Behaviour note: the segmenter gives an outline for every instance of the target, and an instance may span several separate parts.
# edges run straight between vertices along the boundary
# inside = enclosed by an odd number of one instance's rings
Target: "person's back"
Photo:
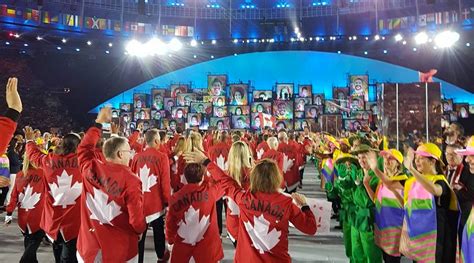
[[[83,185],[84,190],[81,197],[81,224],[78,241],[78,259],[87,262],[94,262],[98,260],[102,262],[125,262],[138,257],[138,244],[139,236],[146,228],[143,212],[143,197],[140,179],[132,173],[128,166],[131,150],[125,138],[117,137],[107,140],[104,145],[105,162],[97,159],[94,148],[101,135],[100,125],[89,129],[78,148],[78,156],[82,174],[84,178]],[[102,110],[98,118],[101,118]],[[107,121],[97,121],[102,123]],[[116,161],[120,158],[120,163]]]
[[[173,246],[171,257],[171,262],[217,262],[223,258],[222,244],[219,233],[217,221],[216,206],[216,201],[221,198],[223,192],[216,187],[209,179],[202,179],[205,169],[196,164],[188,164],[184,171],[188,184],[184,185],[180,190],[172,195],[170,201],[168,214],[166,218],[166,234],[169,244]],[[188,174],[201,174],[194,179],[186,175]]]

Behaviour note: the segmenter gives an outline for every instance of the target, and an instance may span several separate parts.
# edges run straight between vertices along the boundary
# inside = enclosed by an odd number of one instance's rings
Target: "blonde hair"
[[[238,141],[233,143],[230,149],[228,157],[228,162],[229,166],[228,171],[229,175],[241,186],[242,169],[246,168],[251,169],[253,161],[250,152],[249,148],[247,144],[241,141]]]
[[[184,152],[185,142],[185,138],[183,137],[179,137],[177,141],[173,151],[174,155],[176,155],[180,152]]]
[[[253,193],[257,192],[270,193],[274,193],[279,191],[283,178],[277,165],[274,160],[268,159],[263,159],[253,168],[250,177],[250,191]]]
[[[33,168],[37,169],[36,168],[32,162],[30,162],[30,161],[26,153],[25,152],[23,160],[23,164],[22,171],[24,176],[26,176],[27,173],[29,169]]]
[[[204,151],[203,146],[203,139],[200,133],[192,131],[191,131],[189,135],[186,139],[184,148],[184,152],[191,152],[195,149],[197,149],[201,151]]]

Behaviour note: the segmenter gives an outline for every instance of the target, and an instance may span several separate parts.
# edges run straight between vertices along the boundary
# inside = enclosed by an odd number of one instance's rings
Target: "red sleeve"
[[[229,176],[216,165],[215,163],[211,162],[207,167],[207,168],[213,179],[217,181],[216,186],[218,190],[217,198],[222,196],[221,191],[223,191],[226,196],[230,196],[236,203],[240,202],[245,192],[243,190],[237,183],[234,179]]]
[[[170,180],[170,165],[168,157],[167,156],[163,158],[161,159],[163,159],[160,166],[159,166],[161,178],[162,179],[161,183],[161,187],[162,197],[163,198],[162,202],[167,206],[169,203],[171,192],[170,185],[171,187]]]
[[[140,136],[140,132],[136,131],[134,131],[129,137],[128,139],[130,147],[137,153],[141,152],[143,149],[143,145],[139,143],[138,144],[138,140]]]
[[[47,156],[48,155],[46,155],[38,149],[37,145],[33,142],[28,142],[26,146],[26,154],[31,163],[35,166],[39,168],[41,168],[43,167],[43,163]]]
[[[304,233],[309,235],[313,235],[316,233],[317,229],[316,220],[314,215],[308,206],[306,206],[301,209],[293,203],[291,203],[290,214],[291,212],[290,217],[289,219],[292,224],[299,230]]]
[[[127,205],[127,209],[129,214],[129,222],[137,234],[141,234],[145,231],[146,225],[145,217],[143,211],[143,196],[142,192],[141,185],[138,178],[135,178],[138,180],[133,180],[131,184],[126,191],[125,201]]]
[[[12,137],[17,126],[17,123],[10,118],[0,116],[0,135],[1,133],[0,140],[0,154],[5,153]]]
[[[177,227],[178,229],[177,222],[178,222],[175,213],[171,211],[171,207],[170,209],[170,211],[166,216],[166,238],[169,244],[172,245],[174,244],[176,235],[177,235]]]
[[[97,157],[95,153],[95,146],[101,135],[102,130],[96,127],[91,127],[86,133],[84,137],[78,147],[77,151],[78,155],[78,159],[81,171],[83,172],[92,168],[93,162]]]
[[[6,208],[7,215],[11,215],[15,209],[17,205],[18,201],[18,192],[17,185],[16,182],[11,193],[10,200]],[[16,179],[17,178],[20,176],[22,176],[22,172],[20,171],[17,175]]]
[[[138,172],[137,162],[138,158],[137,159],[138,155],[136,154],[133,158],[130,164],[131,171],[135,174],[139,173]]]

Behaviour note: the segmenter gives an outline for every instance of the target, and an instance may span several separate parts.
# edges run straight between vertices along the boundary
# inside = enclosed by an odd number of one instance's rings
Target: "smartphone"
[[[111,132],[111,123],[102,123],[102,131],[105,132]]]

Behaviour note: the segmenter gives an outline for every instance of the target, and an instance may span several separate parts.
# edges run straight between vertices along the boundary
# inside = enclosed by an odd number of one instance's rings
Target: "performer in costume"
[[[470,262],[474,262],[474,210],[471,205],[468,218],[467,217],[466,222],[462,222],[464,216],[461,216],[461,225],[464,223],[464,228],[460,229],[462,232],[461,253],[460,258],[460,262],[466,263]],[[470,191],[474,190],[473,180],[469,179],[474,177],[474,135],[469,138],[466,149],[455,151],[461,155],[466,156],[466,162],[468,170],[465,174],[470,178],[466,178],[466,180],[461,179],[462,181],[469,182],[463,185]],[[467,210],[462,210],[461,213],[467,213]],[[474,202],[471,203],[474,205]]]
[[[413,176],[406,181],[404,191],[404,203],[405,211],[400,248],[400,252],[407,257],[418,262],[441,262],[446,263],[455,262],[456,258],[456,245],[458,214],[457,201],[454,193],[450,188],[443,174],[441,156],[441,151],[438,146],[432,143],[424,143],[417,148],[416,152],[410,147],[404,162],[404,165]],[[414,159],[416,167],[413,164]]]
[[[352,255],[353,255],[354,262],[368,262],[366,263],[382,262],[382,254],[379,248],[375,245],[374,232],[374,205],[373,201],[366,191],[366,188],[370,188],[373,192],[378,184],[378,179],[370,168],[367,158],[368,153],[374,150],[369,145],[361,144],[351,153],[357,156],[361,169],[356,170],[352,174],[355,185],[353,195],[353,199],[355,207],[354,223],[351,229]]]
[[[344,243],[346,255],[350,260],[350,262],[355,262],[352,255],[351,236],[351,228],[354,223],[353,221],[355,214],[355,205],[353,201],[353,193],[355,186],[351,173],[353,173],[360,169],[357,158],[351,154],[345,153],[341,153],[335,161],[335,167],[338,179],[334,183],[334,187],[341,201],[341,208],[339,214],[339,219],[342,226]]]
[[[380,153],[383,158],[383,173],[378,167],[377,155],[373,152],[368,153],[368,161],[371,168],[377,177],[381,180],[378,185],[374,194],[374,198],[375,207],[374,211],[375,215],[375,226],[374,231],[376,244],[382,249],[384,262],[400,262],[401,256],[399,249],[403,220],[404,211],[403,204],[403,195],[404,183],[408,178],[403,172],[403,157],[402,153],[395,149],[389,149]],[[372,193],[372,189],[365,185],[368,193]]]

